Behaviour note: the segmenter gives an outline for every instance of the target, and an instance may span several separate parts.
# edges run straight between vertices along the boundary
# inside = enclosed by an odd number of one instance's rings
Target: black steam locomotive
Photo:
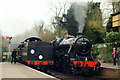
[[[92,55],[91,53],[92,43],[90,39],[84,35],[80,33],[75,37],[76,36],[67,36],[63,38],[57,39],[51,42],[52,43],[44,42],[41,39],[34,37],[29,38],[24,41],[24,43],[20,44],[18,47],[18,61],[21,62],[28,63],[26,64],[31,65],[38,66],[38,68],[43,69],[45,70],[51,66],[52,66],[53,69],[59,70],[61,71],[75,74],[82,73],[86,75],[88,75],[97,70],[100,66],[100,62],[95,60]]]
[[[52,66],[54,64],[53,57],[53,48],[51,47],[51,43],[45,42],[44,42],[40,39],[35,37],[31,37],[29,38],[28,38],[18,46],[18,54],[17,58],[19,62],[24,63],[25,63],[32,66],[33,64],[33,66],[38,68],[41,69],[45,69],[45,70],[49,67],[47,66]]]
[[[88,75],[92,73],[90,72],[95,72],[100,66],[100,62],[95,60],[92,55],[91,53],[92,43],[90,39],[84,35],[80,33],[75,37],[76,36],[68,36],[64,38],[61,39],[57,39],[52,42],[53,48],[54,46],[54,50],[55,58],[54,56],[55,65],[56,69],[60,69],[61,71],[68,72],[68,73],[71,72],[74,74],[82,73],[86,75]]]

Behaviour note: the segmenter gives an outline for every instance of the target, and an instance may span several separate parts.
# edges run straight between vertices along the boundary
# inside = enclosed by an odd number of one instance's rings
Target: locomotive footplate
[[[54,63],[54,61],[27,61],[27,64],[30,65],[53,65]]]
[[[101,65],[99,61],[71,61],[74,65],[74,67],[87,67],[85,66],[90,67],[100,67],[100,65]]]

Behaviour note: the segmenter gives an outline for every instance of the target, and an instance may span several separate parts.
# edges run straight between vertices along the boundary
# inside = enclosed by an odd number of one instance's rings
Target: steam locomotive
[[[54,46],[54,50],[55,58],[54,56],[55,65],[56,69],[60,69],[61,71],[68,72],[68,73],[71,72],[74,74],[82,73],[86,75],[90,75],[91,73],[96,71],[100,66],[101,65],[99,61],[96,61],[92,55],[91,51],[92,45],[92,41],[86,36],[81,33],[79,33],[76,37],[74,36],[68,36],[64,38],[54,40],[52,43],[53,48]]]
[[[17,60],[21,63],[27,64],[28,65],[33,66],[39,69],[46,70],[48,70],[46,69],[54,64],[53,57],[53,48],[51,47],[51,43],[45,42],[44,42],[40,39],[36,37],[31,37],[29,38],[28,38],[18,46],[18,53]]]
[[[84,73],[82,74],[88,75],[92,73],[90,72],[95,72],[100,66],[101,65],[100,62],[95,60],[92,55],[91,51],[92,45],[92,41],[86,36],[80,33],[76,36],[67,36],[63,38],[60,38],[55,40],[50,43],[46,42],[43,42],[41,39],[34,37],[27,38],[23,43],[18,46],[18,61],[24,63],[22,62],[29,64],[27,65],[37,66],[37,68],[41,69],[46,70],[50,67],[52,66],[53,69],[59,70],[65,72],[75,74],[73,75],[80,73]]]

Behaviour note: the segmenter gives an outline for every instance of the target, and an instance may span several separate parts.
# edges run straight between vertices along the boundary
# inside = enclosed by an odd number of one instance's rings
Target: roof
[[[112,14],[110,15],[113,16],[120,14],[120,11]]]
[[[25,41],[29,40],[30,42],[33,41],[42,41],[42,40],[36,37],[30,37],[25,40]]]

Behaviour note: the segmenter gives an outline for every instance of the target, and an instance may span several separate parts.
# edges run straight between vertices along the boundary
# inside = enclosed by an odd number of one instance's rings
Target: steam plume
[[[88,2],[75,2],[70,6],[72,6],[74,10],[74,14],[75,18],[79,25],[78,30],[78,32],[82,33],[83,32],[86,20],[88,7]]]

